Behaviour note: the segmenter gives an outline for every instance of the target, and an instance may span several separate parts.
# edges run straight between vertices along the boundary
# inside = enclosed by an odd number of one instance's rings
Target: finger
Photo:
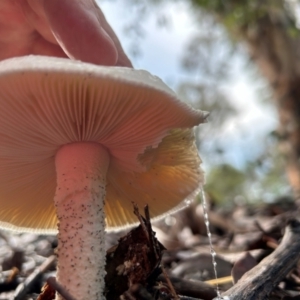
[[[118,53],[113,41],[101,26],[96,14],[97,11],[92,0],[43,0],[43,4],[46,17],[51,27],[53,33],[57,41],[69,57],[71,58],[102,65],[116,65],[118,58]]]
[[[113,41],[117,50],[118,54],[118,57],[116,65],[120,66],[133,67],[131,62],[125,53],[118,38],[113,30],[107,21],[103,13],[94,1],[94,5],[97,13],[97,17],[102,27],[110,37]]]
[[[28,1],[20,0],[15,0],[16,2],[21,8],[27,21],[32,27],[35,30],[47,41],[53,44],[57,44],[56,40],[51,31],[50,29],[49,31],[49,26],[45,20],[46,18],[44,12],[44,10],[41,4],[41,1],[37,0],[26,0]]]

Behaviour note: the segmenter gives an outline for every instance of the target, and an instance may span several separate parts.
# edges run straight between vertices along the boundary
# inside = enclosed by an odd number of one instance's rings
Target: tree
[[[280,149],[284,156],[286,161],[286,170],[289,181],[293,189],[295,197],[300,197],[300,50],[300,32],[297,26],[297,22],[295,14],[287,2],[279,0],[247,0],[243,1],[233,0],[221,1],[223,0],[191,0],[195,7],[203,9],[215,17],[218,22],[223,25],[233,40],[244,44],[252,61],[257,65],[263,75],[267,80],[272,91],[274,102],[277,108],[280,122],[280,127],[277,133]]]
[[[247,184],[242,184],[238,194],[247,196],[250,201],[264,199],[268,190],[268,201],[290,193],[286,180],[287,174],[297,196],[299,192],[299,167],[297,161],[296,143],[292,133],[298,133],[288,125],[297,122],[297,116],[290,118],[288,114],[296,113],[293,109],[287,110],[288,106],[298,96],[290,97],[294,88],[291,83],[296,77],[290,68],[298,68],[291,63],[290,55],[300,32],[296,26],[296,19],[290,7],[280,0],[259,1],[255,0],[238,1],[234,0],[124,0],[117,2],[123,5],[121,11],[128,7],[132,13],[123,23],[122,27],[130,46],[127,50],[139,55],[138,60],[143,54],[143,39],[147,37],[149,20],[156,20],[157,27],[164,31],[172,29],[173,23],[180,24],[179,20],[183,6],[196,29],[193,36],[184,39],[185,52],[182,61],[185,76],[181,76],[181,81],[174,87],[180,96],[195,107],[211,112],[208,123],[201,127],[197,134],[200,153],[204,160],[207,177],[212,169],[225,163],[230,164],[246,175]],[[244,97],[241,93],[240,100],[234,100],[226,88],[236,80],[236,73],[233,66],[241,68],[241,60],[244,74],[252,80],[250,89],[264,106],[272,107],[270,99],[273,97],[281,119],[281,126],[277,131],[271,132],[262,139],[266,131],[266,127],[259,133],[260,141],[252,147],[261,149],[255,153],[248,146],[237,154],[238,148],[245,145],[232,146],[226,136],[226,127],[229,123],[233,124],[236,119],[240,120],[239,109]],[[229,180],[229,176],[218,178],[220,172],[214,172],[214,182]],[[240,127],[241,142],[248,132],[246,127]],[[281,41],[287,39],[292,45],[282,50]],[[241,157],[238,163],[229,161],[236,155]],[[255,198],[248,190],[256,187]],[[286,172],[284,170],[283,155],[286,159]],[[156,42],[164,44],[164,40],[158,38]],[[257,76],[258,68],[264,76]],[[265,86],[259,93],[257,86]],[[278,141],[280,145],[281,154],[278,153]],[[269,34],[269,27],[276,31]],[[281,102],[286,103],[286,107],[281,107]],[[265,88],[267,82],[271,88]],[[174,10],[179,15],[173,15]]]

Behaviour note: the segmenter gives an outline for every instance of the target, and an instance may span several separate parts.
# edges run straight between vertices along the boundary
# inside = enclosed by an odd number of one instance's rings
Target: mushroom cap
[[[55,155],[58,149],[63,145],[75,142],[96,142],[102,144],[109,151],[111,159],[107,176],[106,213],[107,229],[122,227],[137,221],[133,212],[132,201],[141,208],[149,204],[152,217],[156,217],[181,206],[184,199],[189,199],[195,195],[202,182],[201,162],[195,145],[193,127],[205,121],[206,113],[191,108],[176,97],[175,93],[171,90],[158,78],[145,71],[116,67],[104,67],[66,59],[35,56],[27,56],[0,61],[0,227],[13,230],[52,233],[56,232],[57,221],[53,202],[56,186]]]

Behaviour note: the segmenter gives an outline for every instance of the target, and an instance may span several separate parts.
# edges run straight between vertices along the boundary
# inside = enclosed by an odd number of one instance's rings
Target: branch
[[[287,227],[283,238],[280,244],[276,250],[262,261],[256,266],[246,273],[243,276],[234,286],[221,295],[224,296],[229,296],[230,300],[238,300],[242,299],[247,300],[259,300],[268,299],[269,295],[283,278],[290,272],[300,258],[300,219],[292,219]]]
[[[186,280],[186,279],[170,276],[169,278],[177,293],[181,295],[185,295],[187,300],[189,296],[190,297],[193,297],[198,299],[200,298],[204,300],[209,300],[217,296],[217,294],[214,287],[210,285],[200,281]],[[161,274],[158,278],[159,281],[166,282],[166,278]],[[180,299],[185,299],[184,296],[181,296]]]
[[[49,269],[54,263],[56,259],[56,255],[51,255],[53,256],[48,257],[42,264],[33,271],[31,275],[26,278],[24,282],[20,283],[18,287],[16,289],[13,298],[14,300],[18,300],[25,299],[25,297],[27,293],[37,281],[43,273]]]

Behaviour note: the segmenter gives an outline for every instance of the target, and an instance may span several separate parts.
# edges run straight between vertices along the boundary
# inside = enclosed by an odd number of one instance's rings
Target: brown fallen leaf
[[[252,255],[248,252],[246,252],[240,259],[236,261],[232,269],[231,274],[232,274],[233,282],[236,283],[244,274],[258,264],[257,263],[257,262]]]

